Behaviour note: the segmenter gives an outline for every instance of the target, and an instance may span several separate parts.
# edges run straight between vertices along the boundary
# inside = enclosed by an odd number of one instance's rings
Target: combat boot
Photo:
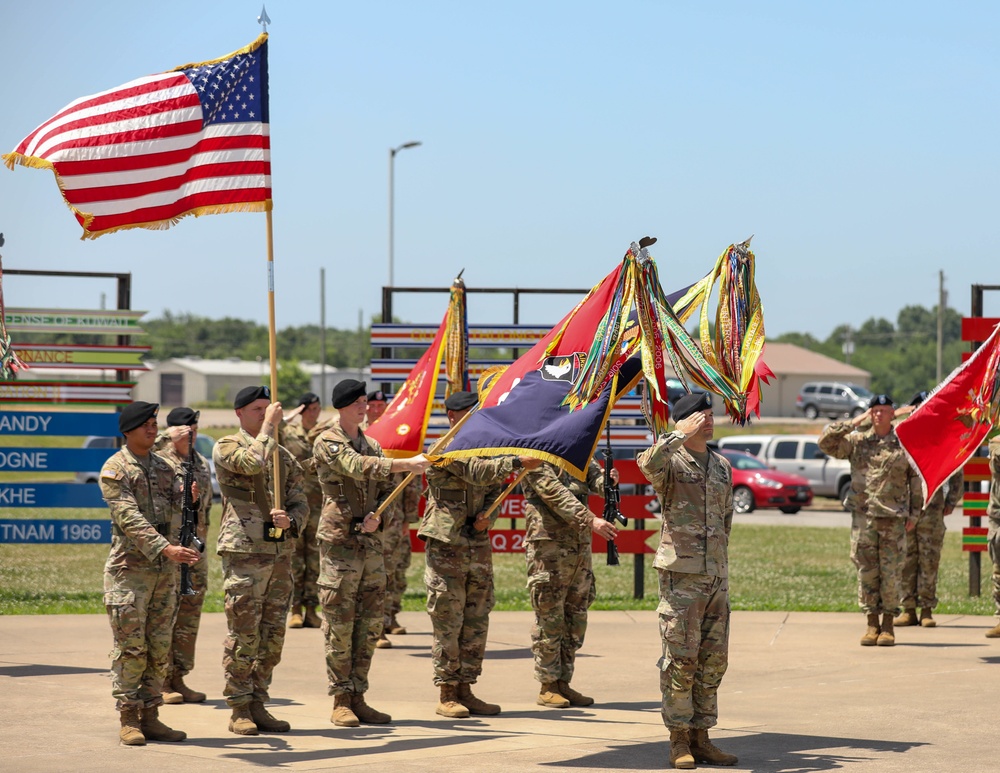
[[[288,624],[288,628],[293,629],[299,629],[303,628],[304,624],[301,605],[295,605],[292,609]]]
[[[140,728],[146,739],[151,741],[176,742],[185,740],[187,736],[185,732],[172,729],[159,720],[157,707],[142,709]]]
[[[936,627],[936,622],[932,616],[932,608],[921,608],[921,613],[919,623],[921,627]]]
[[[570,701],[559,692],[559,686],[558,682],[550,682],[541,684],[541,689],[538,697],[536,703],[542,706],[557,708],[566,708],[570,706]]]
[[[989,630],[985,634],[986,638],[1000,638],[1000,622],[995,627]]]
[[[267,711],[262,701],[251,701],[249,706],[251,718],[257,727],[259,731],[280,733],[287,732],[291,729],[288,722],[276,718]]]
[[[501,706],[485,702],[473,694],[471,688],[471,684],[463,683],[459,683],[457,690],[457,701],[468,710],[470,714],[487,716],[498,715],[501,711]]]
[[[466,706],[459,702],[456,685],[448,684],[441,684],[439,703],[436,709],[436,714],[450,718],[466,718],[470,716],[470,710]]]
[[[893,619],[891,614],[887,613],[883,615],[881,630],[877,638],[877,646],[894,646],[895,642],[893,626]]]
[[[229,724],[229,730],[236,734],[257,736],[259,732],[258,728],[251,716],[249,705],[233,707],[232,714]]]
[[[120,721],[121,725],[120,734],[120,743],[123,745],[135,745],[137,746],[146,745],[146,739],[141,730],[141,718],[140,720],[141,709],[137,706],[128,706],[120,709]]]
[[[395,635],[405,635],[407,632],[406,628],[400,624],[398,622],[394,614],[390,620],[390,624],[388,628],[388,633]]]
[[[880,634],[878,615],[873,613],[867,615],[867,628],[866,632],[862,637],[860,641],[862,646],[875,646]]]
[[[351,708],[358,720],[367,724],[387,724],[391,722],[391,716],[383,712],[381,712],[367,705],[363,694],[359,693],[354,693],[351,699]]]
[[[180,695],[183,703],[200,703],[206,700],[206,694],[198,691],[195,691],[187,687],[183,680],[183,676],[175,673],[170,681],[171,695],[176,694]],[[168,702],[166,699],[167,693],[164,693],[164,703]]]
[[[561,679],[557,684],[559,693],[568,700],[571,706],[579,707],[592,705],[594,701],[593,697],[586,696],[571,688],[569,682]]]
[[[893,622],[895,626],[905,627],[906,626],[915,626],[922,623],[918,620],[915,608],[906,608]],[[923,616],[921,616],[922,621]]]
[[[322,623],[320,617],[317,612],[315,606],[307,606],[305,610],[304,623],[304,627],[309,628],[321,628]]]
[[[670,760],[672,767],[679,769],[695,769],[695,760],[691,752],[689,731],[686,729],[679,729],[677,730],[670,730]]]
[[[385,649],[392,648],[392,644],[390,640],[389,641],[383,632],[375,643],[375,647],[379,649]]]
[[[349,727],[358,727],[360,724],[359,720],[351,708],[351,695],[348,693],[343,693],[335,696],[333,710],[331,716],[331,722],[338,726]]]
[[[730,766],[738,764],[738,758],[734,755],[726,753],[716,747],[710,740],[706,729],[691,729],[690,734],[690,751],[696,762],[712,765]]]

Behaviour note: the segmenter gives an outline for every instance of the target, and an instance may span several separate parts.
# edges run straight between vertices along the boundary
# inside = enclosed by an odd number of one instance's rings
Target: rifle
[[[193,501],[192,486],[194,482],[195,464],[195,453],[194,432],[189,431],[189,451],[188,458],[184,464],[184,472],[182,522],[179,540],[181,546],[189,547],[193,544],[199,552],[204,552],[205,544],[197,537],[198,513],[198,508]],[[181,565],[180,594],[186,596],[197,595],[191,584],[191,569],[186,563]]]
[[[610,425],[607,425],[606,444],[603,454],[605,462],[604,475],[604,509],[602,518],[613,525],[618,521],[624,528],[629,520],[620,512],[620,486],[611,479],[611,472],[614,468],[613,455],[611,447]],[[618,550],[613,539],[608,539],[607,544],[607,566],[619,566],[619,555]]]

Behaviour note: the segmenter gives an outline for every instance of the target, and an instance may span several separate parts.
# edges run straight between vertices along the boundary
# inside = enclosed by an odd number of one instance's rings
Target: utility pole
[[[939,270],[939,296],[937,312],[937,336],[936,359],[936,382],[940,385],[943,375],[943,340],[944,312],[947,305],[947,293],[944,287],[944,275],[943,270]]]
[[[320,267],[320,340],[321,390],[320,401],[321,407],[325,407],[326,395],[328,395],[327,389],[326,372],[326,334],[325,311],[325,268]]]
[[[842,351],[845,356],[845,363],[849,365],[851,357],[854,351],[854,343],[852,339],[852,328],[848,325],[845,332],[845,341],[842,347]]]

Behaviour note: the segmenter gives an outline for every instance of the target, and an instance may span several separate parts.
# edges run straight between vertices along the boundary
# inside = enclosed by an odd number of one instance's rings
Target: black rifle
[[[607,425],[606,447],[603,453],[605,462],[604,475],[604,504],[603,519],[613,525],[620,523],[623,527],[627,526],[628,520],[620,511],[620,486],[612,480],[611,472],[614,468],[610,434],[610,425]],[[619,555],[618,550],[613,539],[608,539],[607,544],[607,566],[619,566]]]
[[[190,446],[188,458],[184,464],[183,504],[182,515],[182,523],[179,540],[181,546],[190,548],[192,543],[199,552],[204,552],[205,544],[197,537],[198,515],[198,507],[193,500],[192,492],[195,470],[195,446],[193,432],[189,433]],[[181,595],[189,596],[197,594],[191,583],[191,567],[185,563],[181,565]]]

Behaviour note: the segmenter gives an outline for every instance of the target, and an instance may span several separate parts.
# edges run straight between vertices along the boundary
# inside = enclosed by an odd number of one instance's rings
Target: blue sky
[[[967,315],[971,283],[999,284],[996,242],[1000,59],[995,39],[1000,9],[995,3],[611,2],[268,2],[277,326],[319,322],[319,267],[326,267],[327,325],[348,328],[380,311],[380,287],[387,282],[388,149],[410,140],[424,143],[395,157],[395,279],[398,286],[445,286],[462,267],[469,287],[590,287],[614,268],[630,242],[649,233],[666,291],[702,276],[728,244],[752,234],[768,334],[803,331],[825,338],[835,326],[882,315],[893,321],[902,305],[936,305],[939,269],[945,271],[950,305]],[[179,64],[219,57],[255,39],[259,0],[156,3],[34,0],[5,7],[0,58],[0,149],[6,152],[69,101]],[[4,268],[133,272],[133,306],[159,316],[164,310],[267,321],[265,217],[248,213],[187,219],[167,232],[131,231],[84,242],[48,171],[0,168],[0,229],[6,236]],[[4,287],[7,306],[98,308],[102,291],[115,302],[110,282],[7,278]],[[444,312],[444,297],[422,295],[396,301],[396,314],[411,321],[436,322]],[[526,301],[521,321],[553,324],[573,302],[564,296]],[[509,322],[510,302],[471,296],[471,322]],[[986,314],[1000,316],[1000,298],[987,296]]]

